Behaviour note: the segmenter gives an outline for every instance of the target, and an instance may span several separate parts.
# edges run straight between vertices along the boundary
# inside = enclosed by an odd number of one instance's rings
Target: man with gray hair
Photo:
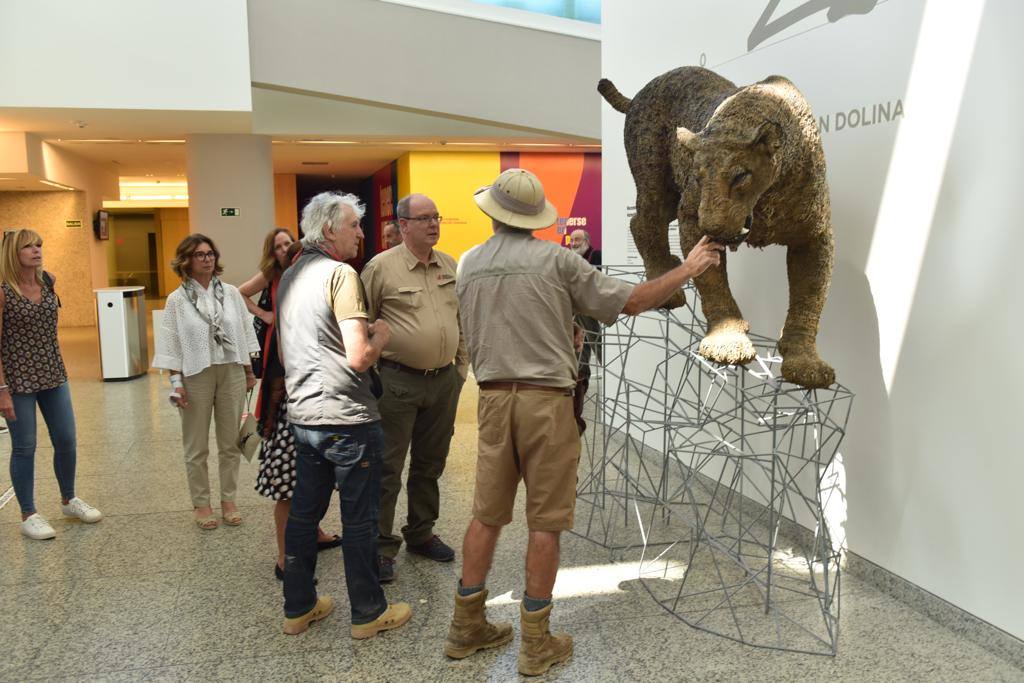
[[[570,235],[570,241],[569,245],[572,250],[593,266],[601,266],[601,251],[593,249],[589,234],[586,230],[580,229],[575,229]]]
[[[305,631],[312,622],[325,618],[334,608],[330,596],[317,596],[315,580],[317,524],[327,509],[335,486],[340,494],[345,575],[351,611],[351,636],[358,639],[371,638],[381,631],[401,627],[412,615],[408,603],[388,604],[379,583],[376,543],[383,439],[372,367],[391,336],[387,322],[368,323],[364,293],[357,273],[343,261],[356,256],[363,233],[359,225],[365,209],[355,195],[326,192],[314,196],[303,210],[301,226],[305,236],[301,256],[281,277],[278,292],[278,318],[279,350],[285,370],[288,415],[296,445],[295,469],[280,476],[296,478],[285,538],[284,593],[284,633],[292,635]]]

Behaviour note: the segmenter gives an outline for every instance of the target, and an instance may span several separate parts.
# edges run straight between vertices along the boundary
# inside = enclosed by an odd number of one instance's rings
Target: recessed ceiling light
[[[182,181],[175,181],[167,182],[156,180],[157,181],[143,182],[123,181],[119,183],[120,187],[154,187],[159,186],[160,188],[171,187],[187,187],[187,183]]]

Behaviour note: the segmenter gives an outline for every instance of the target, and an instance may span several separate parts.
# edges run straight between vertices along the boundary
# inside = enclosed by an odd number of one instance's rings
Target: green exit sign
[[[240,210],[237,208],[221,208],[220,211],[222,217],[236,217],[240,215]]]

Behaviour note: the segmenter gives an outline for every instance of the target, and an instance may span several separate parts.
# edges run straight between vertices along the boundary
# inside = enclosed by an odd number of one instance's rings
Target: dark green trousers
[[[387,367],[380,369],[384,392],[378,403],[384,432],[385,444],[381,482],[378,549],[381,555],[394,558],[403,541],[416,545],[431,539],[434,525],[439,515],[440,501],[438,481],[443,473],[449,450],[460,392],[464,381],[454,366],[434,376],[420,376]],[[407,453],[410,461],[406,485],[408,500],[407,520],[399,536],[394,533],[395,508],[400,491]]]

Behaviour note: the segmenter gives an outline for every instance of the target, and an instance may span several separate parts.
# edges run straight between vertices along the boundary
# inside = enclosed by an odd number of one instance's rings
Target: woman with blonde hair
[[[211,417],[215,423],[219,466],[221,515],[225,525],[236,526],[242,523],[235,501],[241,452],[237,441],[246,393],[256,382],[250,363],[250,354],[258,352],[259,348],[243,299],[237,288],[221,281],[218,277],[223,271],[215,245],[209,237],[196,233],[188,236],[178,245],[172,267],[183,283],[168,296],[163,314],[163,334],[159,337],[153,367],[169,369],[171,386],[170,402],[180,409],[185,463],[196,523],[203,530],[216,529],[219,524],[212,511],[207,463]]]
[[[23,229],[4,235],[0,267],[0,412],[6,420],[11,436],[10,476],[22,513],[21,533],[29,538],[37,540],[53,538],[56,534],[51,525],[36,511],[34,503],[34,459],[37,442],[36,427],[36,405],[43,415],[54,450],[54,468],[62,499],[61,509],[64,514],[87,523],[99,522],[103,514],[75,496],[76,442],[75,421],[66,371],[58,345],[57,328],[59,301],[54,290],[55,279],[42,269],[42,238],[33,230]]]
[[[257,330],[262,326],[264,338],[261,344],[263,351],[259,368],[262,381],[255,413],[263,440],[261,446],[259,471],[255,488],[261,495],[275,501],[274,514],[278,555],[274,571],[277,578],[283,581],[284,545],[284,534],[291,505],[291,498],[295,483],[295,451],[294,438],[288,425],[283,367],[277,349],[277,331],[275,323],[277,289],[281,276],[301,247],[285,228],[275,228],[266,237],[258,273],[238,288],[256,319]],[[337,536],[329,536],[318,527],[318,550],[340,546],[342,540]],[[262,290],[259,307],[252,303],[249,297]]]

